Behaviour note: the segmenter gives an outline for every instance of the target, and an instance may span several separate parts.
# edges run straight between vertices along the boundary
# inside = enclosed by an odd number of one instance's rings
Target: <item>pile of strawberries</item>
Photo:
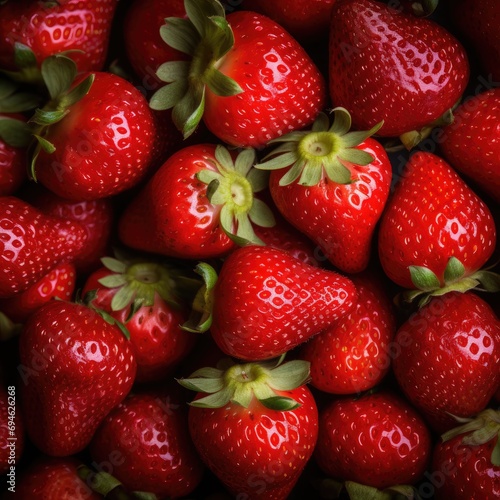
[[[0,476],[6,499],[163,499],[170,498],[500,499],[500,332],[495,218],[500,206],[500,2],[493,0],[388,0],[230,0],[7,0],[0,2]]]

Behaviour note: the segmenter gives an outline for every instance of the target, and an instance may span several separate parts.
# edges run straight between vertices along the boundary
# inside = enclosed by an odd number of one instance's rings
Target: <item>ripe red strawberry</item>
[[[56,2],[46,1],[17,0],[5,2],[0,7],[0,68],[14,70],[17,66],[16,62],[15,44],[19,43],[30,48],[34,54],[34,64],[40,64],[46,57],[70,50],[69,56],[77,63],[79,71],[102,70],[107,53],[111,25],[118,0],[68,0]]]
[[[125,210],[119,222],[119,235],[122,242],[132,248],[179,258],[204,259],[224,256],[238,245],[232,241],[262,243],[255,235],[251,224],[268,226],[274,224],[274,218],[268,207],[253,194],[267,187],[267,175],[252,168],[256,158],[253,150],[244,150],[240,154],[232,156],[225,147],[208,144],[198,144],[184,148],[168,158],[144,188]]]
[[[230,356],[253,361],[276,357],[288,351],[317,334],[344,315],[354,306],[356,299],[356,289],[351,281],[335,272],[311,266],[300,261],[285,251],[274,248],[251,245],[235,250],[224,262],[213,290],[212,322],[210,332],[221,350]]]
[[[389,278],[406,289],[421,288],[420,294],[443,288],[464,290],[478,284],[482,277],[477,271],[488,261],[494,250],[496,241],[496,232],[494,220],[488,208],[444,160],[431,153],[417,152],[411,156],[381,218],[378,239],[379,257],[383,268]]]
[[[331,325],[304,345],[300,352],[300,358],[310,362],[311,366],[311,384],[322,391],[337,394],[355,394],[372,388],[381,382],[389,370],[391,353],[389,347],[396,331],[396,321],[391,305],[384,292],[382,285],[376,280],[367,276],[352,278],[358,293],[357,302],[351,311]]]
[[[20,387],[22,408],[28,435],[39,450],[51,456],[68,456],[83,450],[89,443],[95,431],[108,412],[122,401],[130,391],[135,378],[136,364],[131,346],[117,326],[106,321],[98,312],[81,304],[58,301],[52,301],[36,311],[26,322],[19,338],[20,358],[19,372],[23,383]]]
[[[267,364],[250,363],[238,366],[230,362],[220,369],[202,368],[186,379],[178,380],[182,385],[190,389],[199,391],[189,410],[189,430],[194,443],[203,461],[227,488],[234,497],[281,499],[287,498],[313,452],[317,437],[317,410],[314,398],[304,383],[308,375],[308,364],[302,361],[292,361],[279,366],[272,362]]]
[[[224,8],[218,0],[208,0],[200,3],[196,0],[185,0],[185,8],[190,20],[181,22],[169,17],[166,25],[161,28],[161,36],[166,43],[192,57],[190,61],[168,62],[161,65],[157,73],[159,78],[168,84],[153,95],[150,104],[154,109],[173,109],[173,120],[186,137],[192,133],[202,118],[210,131],[221,140],[230,145],[241,147],[263,147],[269,140],[311,124],[325,104],[326,91],[323,77],[304,49],[279,25],[267,17],[248,11],[237,11],[225,17]]]
[[[338,0],[333,6],[330,29],[329,63],[330,93],[334,105],[346,107],[352,115],[354,126],[365,131],[384,119],[384,123],[378,134],[385,136],[399,136],[415,132],[417,137],[422,129],[430,125],[451,109],[460,98],[468,82],[469,68],[465,51],[458,41],[441,26],[430,20],[416,17],[378,1],[368,0]],[[413,143],[413,138],[405,143]]]
[[[471,417],[485,408],[500,385],[500,323],[490,306],[472,292],[462,293],[453,292],[441,297],[435,297],[426,305],[407,320],[399,329],[394,340],[399,354],[393,358],[393,370],[399,385],[410,401],[417,407],[433,428],[439,432],[450,429],[455,421],[451,415],[462,417]]]
[[[181,330],[181,326],[187,319],[186,307],[179,301],[179,291],[176,287],[176,271],[167,265],[145,260],[133,260],[128,262],[107,257],[103,259],[103,266],[88,277],[81,292],[83,296],[90,292],[95,292],[95,297],[92,301],[92,305],[107,312],[113,317],[125,325],[130,334],[130,345],[134,352],[137,365],[136,381],[140,382],[164,380],[192,349],[197,339],[194,334]]]
[[[24,426],[21,416],[19,406],[16,402],[16,386],[10,386],[4,389],[3,385],[0,389],[0,475],[7,477],[7,483],[13,475],[14,482],[16,478],[16,467],[23,453],[25,445]],[[10,472],[10,477],[5,475]]]
[[[320,114],[311,131],[293,132],[277,140],[281,145],[270,153],[271,159],[255,167],[272,170],[269,185],[272,197],[278,209],[287,220],[317,244],[328,259],[341,271],[352,273],[360,272],[367,267],[371,254],[373,234],[388,197],[392,174],[391,164],[382,145],[370,137],[378,127],[366,132],[349,132],[351,118],[345,109],[335,108],[335,121],[331,127],[326,115]]]
[[[24,291],[19,293],[12,297],[7,299],[0,299],[0,311],[4,312],[10,320],[16,323],[24,323],[30,314],[34,312],[43,305],[53,299],[57,298],[63,300],[71,300],[76,284],[76,272],[74,264],[69,262],[62,262],[52,269],[37,282]]]
[[[111,473],[130,491],[142,491],[154,494],[160,499],[186,497],[200,484],[204,468],[189,435],[187,413],[185,403],[171,387],[167,390],[142,392],[131,395],[109,413],[94,435],[89,448],[94,463],[101,464],[107,463],[112,455],[121,457],[113,466]]]
[[[75,69],[69,58],[59,57],[44,61],[42,67],[47,69],[49,76],[46,83],[51,91],[52,100],[31,119],[40,142],[33,156],[33,176],[57,195],[74,201],[93,200],[117,194],[137,184],[145,175],[153,157],[156,132],[154,118],[145,98],[132,84],[117,75],[101,72],[81,76],[78,85],[71,87]],[[60,82],[57,75],[64,79]]]
[[[397,485],[408,485],[416,483],[422,476],[430,458],[432,443],[430,433],[422,419],[414,409],[403,399],[390,392],[368,393],[358,398],[350,397],[331,401],[325,408],[320,411],[318,441],[314,455],[316,461],[322,470],[331,477],[381,489]]]
[[[18,198],[14,197],[0,197],[0,259],[2,271],[0,275],[0,298],[9,298],[27,289],[38,281],[50,270],[62,262],[74,258],[85,245],[86,237],[85,230],[76,222],[46,215]]]
[[[498,453],[500,445],[500,412],[489,409],[480,413],[475,419],[459,419],[462,425],[451,430],[442,436],[443,440],[436,445],[433,454],[430,482],[434,490],[434,499],[439,500],[454,498],[466,498],[472,500],[500,498],[500,461]]]
[[[78,469],[81,465],[80,461],[74,457],[57,458],[42,456],[30,464],[16,477],[15,486],[15,492],[9,493],[9,498],[17,500],[33,499],[56,500],[98,500],[104,497],[92,491],[88,484],[81,479],[78,474]]]
[[[494,88],[469,98],[454,111],[454,122],[445,128],[439,142],[444,155],[451,165],[474,182],[500,204],[500,88]]]

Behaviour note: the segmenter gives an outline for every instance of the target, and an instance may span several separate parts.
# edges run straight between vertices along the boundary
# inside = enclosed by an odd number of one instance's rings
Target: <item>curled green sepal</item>
[[[297,181],[300,185],[313,186],[319,183],[325,176],[333,182],[340,184],[347,184],[352,182],[351,173],[346,164],[351,164],[364,166],[370,164],[374,159],[372,155],[357,147],[363,142],[377,132],[384,123],[381,122],[368,131],[349,131],[351,126],[351,116],[345,108],[338,107],[333,110],[335,118],[331,127],[327,115],[320,112],[310,131],[295,131],[270,141],[270,144],[280,143],[280,145],[265,157],[263,162],[254,167],[258,169],[269,170],[288,169],[278,183],[283,186]]]
[[[295,360],[281,364],[283,357],[276,361],[226,365],[224,369],[216,368],[203,368],[194,372],[190,377],[177,380],[183,387],[209,395],[195,399],[190,405],[203,408],[220,408],[231,402],[247,409],[255,398],[267,408],[278,411],[289,411],[297,408],[300,404],[291,398],[282,396],[279,392],[293,390],[308,382],[310,371],[310,363],[302,360]]]
[[[256,235],[253,228],[253,224],[263,227],[273,227],[276,222],[273,214],[269,207],[262,201],[254,196],[254,193],[261,191],[268,186],[268,173],[253,168],[255,161],[255,151],[251,149],[245,149],[240,152],[234,161],[230,153],[225,147],[218,145],[215,151],[215,162],[216,170],[203,170],[196,175],[197,179],[208,185],[207,194],[210,203],[221,206],[220,217],[220,223],[223,230],[231,239],[241,246],[248,244],[265,245]]]
[[[415,500],[420,499],[417,491],[414,487],[407,485],[398,485],[381,490],[371,486],[369,486],[352,481],[346,481],[344,485],[350,499],[353,500],[404,500],[402,499]]]
[[[458,423],[462,424],[442,434],[441,439],[445,442],[459,435],[465,434],[462,440],[462,444],[469,446],[478,446],[487,443],[496,437],[497,440],[492,452],[491,459],[492,466],[500,467],[500,411],[489,408],[479,413],[475,418],[465,418],[452,415]]]
[[[93,491],[105,497],[112,491],[122,487],[122,483],[109,473],[102,471],[97,472],[84,465],[80,465],[77,469],[78,476],[88,485],[90,485]]]
[[[479,291],[490,292],[496,292],[500,291],[500,275],[486,269],[480,270],[468,275],[464,266],[460,260],[455,257],[451,257],[448,261],[442,280],[431,270],[423,266],[409,266],[409,270],[412,282],[415,287],[415,290],[407,290],[401,293],[399,298],[405,302],[410,303],[417,301],[420,308],[428,303],[432,297],[442,296],[450,292],[459,292],[464,293],[472,289]]]
[[[415,16],[420,17],[427,17],[433,14],[438,5],[439,0],[421,0],[417,1],[413,1],[411,7],[413,12]]]
[[[222,59],[234,45],[234,36],[231,28],[225,17],[224,8],[218,0],[185,0],[186,19],[170,17],[165,20],[166,24],[161,27],[160,34],[164,42],[171,47],[190,56],[190,61],[170,61],[163,64],[157,70],[158,78],[168,84],[154,92],[150,100],[150,108],[157,110],[172,109],[172,119],[185,138],[189,137],[196,129],[204,113],[206,88],[220,97],[230,96],[243,92],[239,84],[231,78],[219,71],[218,67]]]

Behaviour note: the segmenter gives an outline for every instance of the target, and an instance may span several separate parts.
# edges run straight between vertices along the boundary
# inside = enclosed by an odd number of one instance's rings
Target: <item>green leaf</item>
[[[255,165],[255,168],[265,170],[276,170],[280,169],[285,168],[295,163],[299,158],[296,149],[287,153],[278,155],[271,159]]]
[[[112,257],[103,257],[102,259],[101,257],[101,262],[107,269],[116,273],[121,273],[119,274],[125,273],[127,269],[127,265],[123,262],[119,260]]]
[[[192,22],[186,19],[171,17],[165,19],[166,24],[160,28],[160,35],[164,42],[171,47],[184,53],[190,55],[194,55],[201,40],[201,37]]]
[[[226,234],[233,234],[234,220],[234,215],[233,211],[229,208],[227,204],[224,204],[220,212],[220,223],[222,228]]]
[[[222,390],[224,386],[224,382],[221,376],[219,374],[218,378],[189,378],[179,379],[178,382],[184,387],[190,390],[211,394],[216,392]]]
[[[40,96],[26,92],[22,92],[18,93],[15,93],[4,98],[0,98],[0,113],[22,113],[26,111],[30,111],[40,105],[41,101]]]
[[[244,246],[250,243],[261,246],[265,246],[264,242],[258,238],[255,233],[249,218],[247,214],[240,214],[236,216],[237,222],[237,230],[235,235],[230,233],[229,231],[225,232],[240,246]]]
[[[122,274],[112,274],[99,279],[98,282],[102,285],[107,288],[115,288],[123,286],[127,284],[128,282],[127,278]]]
[[[331,181],[340,184],[348,184],[352,182],[351,174],[350,170],[337,159],[339,158],[335,158],[332,162],[327,162],[323,165],[327,176]]]
[[[213,56],[216,61],[220,60],[234,45],[234,36],[231,27],[225,18],[221,16],[211,16],[209,25],[207,23],[207,40],[210,40],[211,46],[213,50]]]
[[[233,389],[226,387],[220,391],[205,397],[195,400],[190,403],[191,406],[202,408],[220,408],[224,406],[229,403],[233,393]]]
[[[124,286],[118,290],[113,297],[111,303],[111,309],[114,311],[119,311],[124,309],[130,305],[133,300],[136,293],[136,290],[133,289],[133,287]]]
[[[27,46],[19,42],[15,42],[14,47],[14,61],[17,68],[21,70],[27,68],[37,67],[37,62],[36,57],[33,51]]]
[[[64,108],[70,107],[80,101],[86,95],[87,95],[91,88],[95,79],[95,74],[92,74],[87,77],[75,87],[60,99],[60,106]]]
[[[261,399],[259,400],[266,408],[277,411],[291,411],[296,409],[301,406],[298,402],[290,398],[279,396],[275,396],[265,399]]]
[[[210,170],[206,169],[199,172],[195,175],[198,180],[203,183],[208,185],[212,183],[212,181],[218,181],[220,184],[220,180],[222,177],[220,173]],[[211,196],[208,196],[210,201]]]
[[[490,271],[484,270],[479,270],[469,277],[476,280],[481,284],[481,285],[484,290],[490,292],[500,292],[500,275],[496,273]]]
[[[306,164],[306,160],[302,159],[298,159],[286,173],[281,178],[279,182],[279,186],[285,186],[291,184],[297,180],[302,173]]]
[[[225,370],[219,368],[209,367],[202,367],[194,372],[190,375],[189,379],[194,378],[221,378]],[[231,361],[230,365],[227,367],[233,366],[235,363]]]
[[[264,190],[268,188],[269,184],[269,174],[267,171],[263,171],[252,168],[247,175],[247,179],[251,186],[254,193],[257,193]]]
[[[351,500],[391,500],[392,496],[390,493],[381,491],[376,488],[351,481],[346,481],[344,484],[345,487]]]
[[[220,181],[215,177],[208,185],[206,195],[209,201],[214,205],[220,205],[225,202],[223,194],[219,190],[220,185]]]
[[[325,113],[321,112],[320,112],[317,117],[312,126],[312,132],[321,132],[326,131],[329,129],[330,123],[328,117]]]
[[[245,177],[248,175],[253,166],[255,162],[256,158],[255,150],[248,148],[249,149],[244,149],[240,152],[236,158],[235,163],[235,170],[240,174]]]
[[[499,437],[493,449],[491,457],[491,464],[497,467],[500,467],[500,437]]]
[[[87,484],[91,484],[93,491],[105,497],[112,491],[122,485],[120,481],[105,471],[96,472],[84,465],[77,466],[77,475]]]
[[[227,148],[221,145],[217,145],[215,151],[215,158],[218,164],[217,167],[222,167],[224,171],[234,170],[234,165],[232,157]]]
[[[354,148],[347,148],[349,149],[344,149],[340,151],[338,156],[343,160],[347,161],[355,165],[365,166],[368,165],[374,161],[374,157],[369,153],[365,151]]]
[[[262,227],[273,227],[276,225],[276,221],[274,215],[272,211],[268,206],[268,205],[258,198],[254,198],[253,201],[252,206],[248,215],[251,221],[255,224]]]
[[[172,114],[172,118],[178,129],[182,131],[185,139],[189,137],[196,129],[203,115],[205,104],[205,86],[200,87],[192,87],[174,107]]]
[[[134,491],[130,494],[134,500],[158,500],[158,498],[155,494],[147,492],[138,491]]]
[[[331,132],[340,136],[344,136],[350,129],[352,124],[351,117],[349,113],[346,109],[341,107],[338,107],[333,110],[334,114],[334,120],[332,125],[329,130]]]
[[[209,88],[213,93],[219,96],[226,97],[235,95],[243,92],[243,90],[237,82],[233,79],[225,75],[215,68],[211,68],[205,75],[203,80]]]
[[[225,12],[223,6],[218,2],[207,0],[185,0],[184,5],[187,16],[197,30],[202,36],[206,36],[206,24],[210,17],[215,16],[225,17]]]
[[[299,182],[300,185],[307,186],[316,186],[321,180],[323,173],[323,169],[317,165],[312,164],[307,162],[303,169]]]
[[[173,82],[180,80],[184,80],[187,81],[189,73],[190,63],[186,61],[169,61],[161,65],[156,72],[157,77],[161,80],[168,83]]]
[[[27,148],[31,141],[32,137],[31,127],[21,120],[4,117],[0,117],[0,138],[6,143],[13,147],[20,148]]]
[[[55,55],[49,57],[44,60],[41,66],[41,73],[46,86],[49,92],[51,99],[55,100],[59,98],[69,90],[78,72],[76,64],[72,59],[64,56]]]
[[[292,360],[277,367],[272,370],[270,375],[269,384],[273,389],[285,391],[292,390],[305,384],[309,380],[310,374],[310,363],[302,360]]]
[[[69,110],[65,109],[57,110],[46,110],[37,108],[34,115],[30,119],[30,123],[35,123],[42,126],[46,126],[54,124],[58,122],[64,118],[68,114]]]
[[[454,282],[458,280],[464,276],[465,272],[465,268],[461,262],[455,257],[451,257],[448,262],[444,272],[444,280],[446,284]]]
[[[410,273],[412,282],[417,289],[425,291],[433,291],[437,289],[441,286],[440,282],[434,272],[427,268],[422,266],[409,266]]]
[[[46,153],[51,154],[56,150],[55,146],[47,140],[42,137],[38,135],[33,134],[36,139],[37,139],[38,143],[40,146]]]
[[[5,78],[0,75],[0,100],[4,99],[9,96],[13,94],[17,89],[17,86],[14,82],[9,79]]]
[[[188,85],[186,81],[182,80],[178,80],[160,88],[152,95],[149,104],[152,109],[157,110],[165,110],[173,108],[178,103],[181,101],[188,91]]]

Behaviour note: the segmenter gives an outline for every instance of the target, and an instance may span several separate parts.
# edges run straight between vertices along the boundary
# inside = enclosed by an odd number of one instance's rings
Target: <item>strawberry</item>
[[[0,473],[2,476],[10,473],[7,477],[7,483],[11,478],[12,475],[15,481],[16,467],[24,451],[24,426],[18,406],[16,403],[16,386],[10,386],[4,389],[3,385],[0,389]]]
[[[36,145],[33,149],[31,165],[33,178],[61,197],[74,201],[93,200],[117,194],[137,184],[145,175],[153,157],[156,132],[154,118],[145,98],[132,84],[117,75],[103,72],[85,73],[77,78],[75,86],[76,65],[68,58],[63,56],[53,56],[42,62],[42,70],[51,99],[44,107],[37,109],[31,120]]]
[[[454,122],[444,128],[440,141],[441,150],[451,165],[478,185],[484,192],[489,194],[496,202],[500,203],[500,88],[494,88],[469,98],[454,111]]]
[[[426,305],[411,316],[399,329],[394,340],[398,355],[393,358],[393,369],[397,382],[410,401],[417,407],[432,427],[439,432],[449,429],[455,422],[451,415],[462,417],[471,417],[485,408],[500,385],[500,322],[489,305],[471,292],[461,293],[453,292],[441,297],[435,297]]]
[[[92,301],[93,306],[105,311],[121,323],[125,324],[130,335],[130,345],[134,352],[137,365],[136,381],[140,382],[163,380],[183,360],[193,347],[196,339],[195,335],[181,330],[180,325],[187,320],[186,309],[178,299],[179,291],[176,287],[176,271],[168,265],[146,260],[135,260],[127,261],[107,257],[102,259],[104,265],[88,277],[81,294],[93,293],[95,297]]]
[[[318,442],[314,453],[314,457],[320,468],[331,477],[381,489],[397,485],[408,485],[416,483],[423,475],[431,455],[432,443],[430,433],[419,414],[403,399],[392,393],[384,391],[377,393],[367,393],[358,398],[348,397],[333,400],[320,411]],[[366,496],[357,498],[370,498]]]
[[[390,367],[390,346],[396,331],[396,322],[394,313],[381,285],[375,279],[365,276],[352,278],[358,293],[357,302],[351,311],[331,325],[304,345],[300,352],[300,358],[310,362],[311,366],[311,384],[322,391],[337,394],[354,394],[373,388],[385,377]]]
[[[0,299],[0,311],[4,312],[10,320],[19,323],[23,323],[27,318],[31,314],[44,304],[53,299],[71,300],[76,284],[76,273],[75,266],[69,262],[62,262],[52,269],[37,282],[24,291],[19,293],[12,297],[7,299]]]
[[[220,349],[228,355],[245,360],[256,361],[276,357],[292,349],[318,333],[344,315],[354,306],[356,299],[356,289],[350,280],[334,272],[306,264],[280,249],[251,245],[235,250],[224,262],[212,291],[212,311],[210,332]]]
[[[465,50],[449,32],[431,20],[417,17],[374,0],[337,0],[333,6],[330,29],[329,59],[330,93],[334,105],[347,108],[351,114],[354,126],[359,129],[366,130],[383,120],[384,124],[378,132],[381,136],[395,137],[404,135],[403,140],[409,148],[421,139],[422,129],[430,126],[452,108],[464,92],[469,76],[469,67]]]
[[[201,368],[188,378],[178,380],[182,385],[199,392],[190,406],[188,423],[191,436],[199,454],[208,467],[226,487],[235,498],[287,498],[312,454],[317,438],[317,410],[315,401],[310,391],[304,384],[308,376],[308,364],[302,361],[293,361],[280,365],[273,362],[265,364],[251,363],[240,365],[229,362],[219,368]]]
[[[172,388],[166,390],[142,392],[131,395],[110,412],[95,433],[89,448],[94,464],[107,464],[111,456],[115,457],[112,473],[127,489],[152,493],[159,499],[186,497],[200,484],[204,468],[189,435],[186,407]]]
[[[107,53],[111,24],[118,0],[68,0],[56,2],[46,1],[17,0],[2,2],[0,9],[0,65],[3,69],[12,70],[19,66],[20,61],[27,62],[22,56],[27,46],[33,53],[30,67],[38,65],[49,56],[68,51],[70,56],[77,63],[79,71],[101,70],[104,65]]]
[[[193,133],[202,118],[208,129],[219,139],[232,146],[260,148],[270,140],[289,132],[310,125],[325,104],[326,88],[323,76],[303,48],[279,25],[265,16],[247,11],[237,11],[225,17],[224,8],[218,0],[185,0],[185,7],[189,20],[168,18],[160,33],[166,43],[190,56],[190,61],[168,61],[161,65],[157,73],[159,79],[169,84],[156,91],[149,103],[155,109],[173,109],[173,120],[186,137]]]
[[[392,166],[382,145],[370,137],[380,125],[367,132],[350,132],[350,114],[344,108],[336,108],[334,124],[330,126],[327,116],[321,113],[310,131],[293,132],[273,141],[283,143],[255,168],[271,170],[269,188],[273,199],[278,209],[287,220],[317,244],[328,259],[341,271],[352,273],[360,272],[367,267],[371,254],[371,246],[375,227],[381,215],[389,194],[392,172]]]
[[[46,215],[23,201],[16,197],[0,197],[0,256],[2,271],[0,275],[0,298],[9,298],[29,288],[60,263],[74,257],[84,247],[86,239],[85,230],[76,222]]]
[[[487,206],[467,185],[443,159],[431,153],[417,152],[411,156],[388,203],[380,222],[378,245],[380,261],[387,276],[397,284],[408,289],[419,288],[410,298],[452,290],[464,291],[483,281],[485,286],[487,276],[478,271],[488,260],[493,253],[496,241],[495,222]]]
[[[136,363],[131,346],[117,326],[106,321],[97,311],[82,304],[59,301],[52,301],[36,311],[26,322],[19,338],[20,360],[19,373],[23,382],[21,386],[21,403],[28,436],[40,451],[52,456],[68,456],[83,450],[89,443],[96,429],[107,414],[126,397],[134,381],[136,370]]]
[[[237,246],[234,240],[240,243],[251,242],[262,244],[253,231],[252,224],[273,226],[274,218],[268,207],[253,194],[267,188],[267,175],[252,168],[255,161],[255,152],[249,149],[232,156],[224,146],[209,144],[197,144],[182,149],[167,159],[144,188],[125,210],[119,221],[119,235],[122,242],[132,248],[178,258],[205,259],[225,256]]]
[[[500,445],[500,412],[488,409],[480,413],[477,417],[469,419],[458,419],[463,424],[442,435],[442,441],[436,444],[433,454],[429,490],[434,489],[434,499],[439,500],[454,498],[466,498],[472,500],[491,499],[500,497],[500,461],[498,452]]]

